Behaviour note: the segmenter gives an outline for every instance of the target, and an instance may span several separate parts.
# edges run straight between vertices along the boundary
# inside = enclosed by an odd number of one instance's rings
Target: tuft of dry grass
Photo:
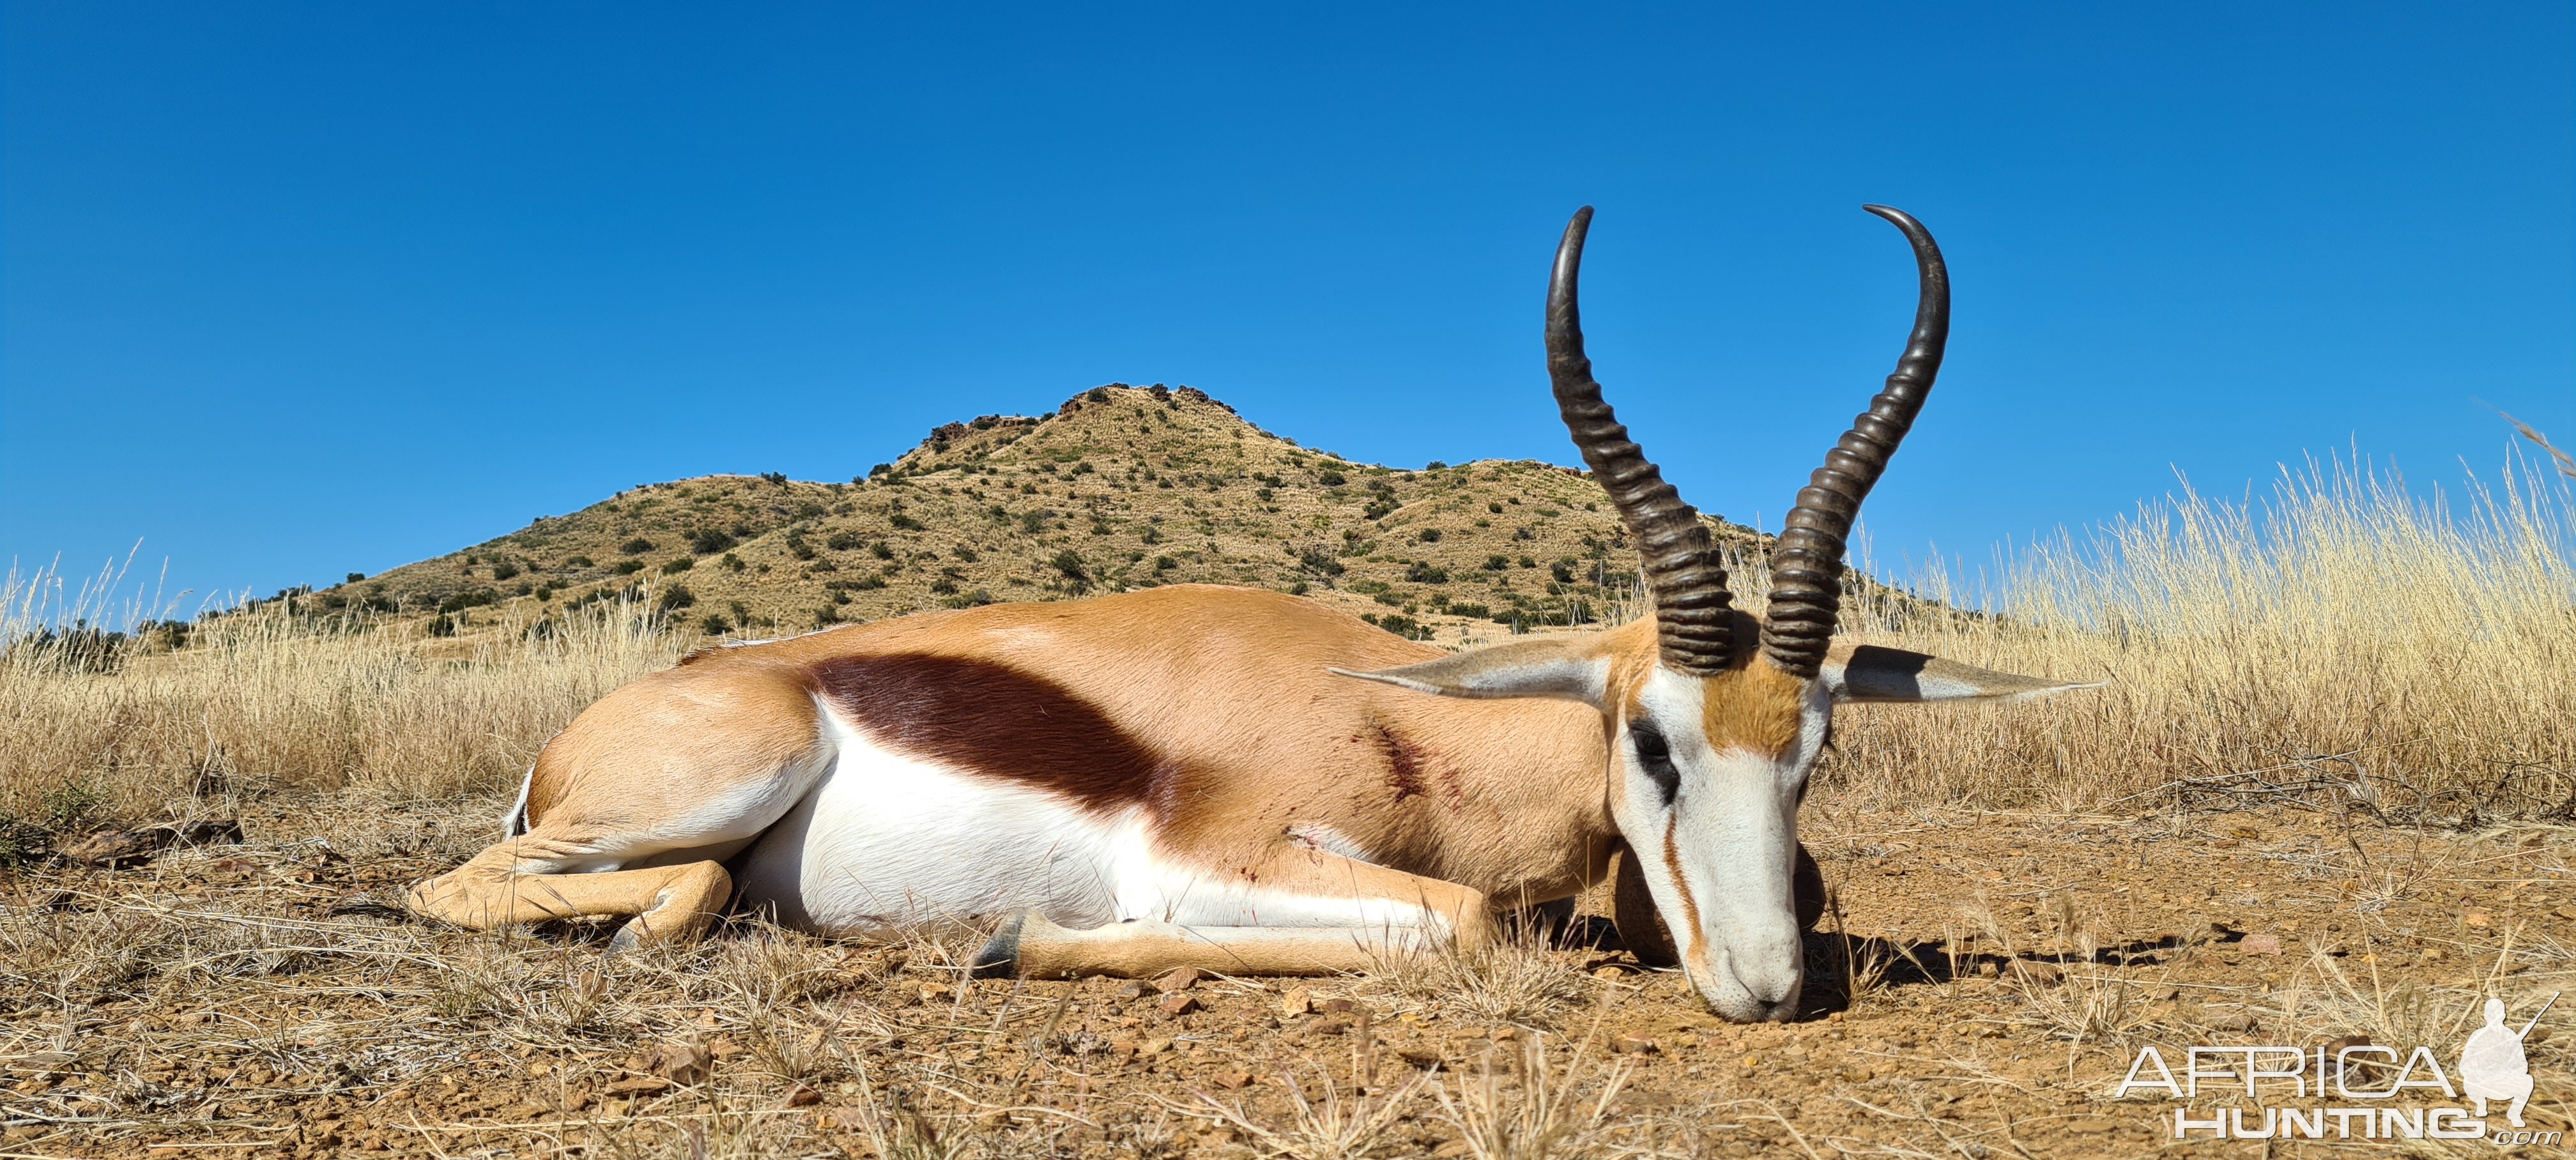
[[[1435,1005],[1489,1024],[1550,1026],[1559,1014],[1591,993],[1592,981],[1582,973],[1582,956],[1551,947],[1540,933],[1523,931],[1499,936],[1483,948],[1466,952],[1450,947],[1389,955],[1369,976],[1366,985],[1406,1001]]]
[[[1202,1093],[1202,1109],[1189,1109],[1189,1114],[1233,1127],[1247,1136],[1264,1155],[1295,1160],[1359,1160],[1388,1153],[1396,1146],[1395,1133],[1424,1087],[1429,1073],[1418,1073],[1406,1082],[1381,1092],[1354,1090],[1346,1095],[1327,1074],[1320,1074],[1315,1081],[1321,1095],[1311,1098],[1293,1074],[1279,1077],[1290,1098],[1287,1114],[1274,1120],[1250,1114],[1240,1102],[1224,1103]]]
[[[1629,1063],[1587,1059],[1597,1037],[1597,1027],[1570,1051],[1561,1069],[1553,1063],[1542,1034],[1533,1034],[1520,1041],[1519,1083],[1508,1085],[1490,1059],[1462,1081],[1460,1092],[1453,1096],[1445,1086],[1437,1090],[1441,1118],[1457,1131],[1471,1160],[1572,1160],[1609,1154],[1607,1136],[1616,1104],[1631,1075]]]

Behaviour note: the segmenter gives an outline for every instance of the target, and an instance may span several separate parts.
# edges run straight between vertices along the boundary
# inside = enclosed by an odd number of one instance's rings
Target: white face
[[[1803,951],[1792,886],[1797,848],[1796,815],[1809,773],[1825,741],[1832,708],[1831,695],[1820,681],[1808,684],[1796,740],[1782,756],[1717,748],[1704,733],[1701,682],[1656,669],[1638,693],[1639,716],[1621,722],[1611,774],[1614,818],[1631,849],[1693,985],[1716,1013],[1735,1021],[1785,1020],[1796,1012],[1802,979]]]

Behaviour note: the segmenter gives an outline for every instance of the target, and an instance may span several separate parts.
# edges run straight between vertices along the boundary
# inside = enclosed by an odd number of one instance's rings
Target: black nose
[[[1797,1012],[1802,991],[1803,978],[1791,980],[1785,988],[1748,989],[1749,994],[1762,1012],[1761,1021],[1784,1022],[1793,1019]]]

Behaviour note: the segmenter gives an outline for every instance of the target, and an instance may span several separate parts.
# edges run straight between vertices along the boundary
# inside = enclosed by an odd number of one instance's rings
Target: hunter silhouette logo
[[[2460,1065],[2462,1092],[2472,1101],[2479,1117],[2487,1116],[2489,1100],[2509,1101],[2505,1116],[2512,1127],[2524,1127],[2523,1110],[2534,1088],[2523,1046],[2524,1039],[2557,998],[2556,994],[2517,1032],[2505,1026],[2506,1005],[2502,999],[2490,997],[2485,1004],[2485,1024],[2472,1034],[2462,1050]]]
[[[2507,1005],[2497,997],[2484,1000],[2484,1022],[2470,1034],[2459,1052],[2456,1086],[2431,1047],[2417,1046],[2410,1053],[2356,1039],[2316,1048],[2268,1045],[2189,1046],[2179,1074],[2153,1044],[2142,1047],[2112,1097],[2116,1099],[2147,1088],[2187,1103],[2174,1111],[2172,1126],[2176,1140],[2204,1131],[2217,1139],[2491,1139],[2500,1144],[2560,1143],[2560,1131],[2526,1131],[2523,1113],[2535,1087],[2524,1048],[2526,1038],[2560,996],[2554,994],[2518,1030],[2507,1023]],[[2201,1098],[2204,1084],[2214,1096],[2242,1096],[2253,1104],[2210,1108],[2200,1115],[2188,1103]],[[2489,1129],[2490,1104],[2499,1102],[2510,1128]],[[2468,1102],[2474,1107],[2405,1105],[2440,1097]]]

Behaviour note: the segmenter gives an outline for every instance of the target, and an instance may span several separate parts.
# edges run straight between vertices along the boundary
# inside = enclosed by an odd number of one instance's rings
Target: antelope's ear
[[[1913,703],[1962,700],[2020,700],[2069,690],[2101,687],[2102,683],[2067,683],[1995,671],[1910,651],[1877,646],[1837,643],[1825,658],[1820,675],[1837,703]]]
[[[1333,668],[1336,675],[1384,683],[1435,695],[1482,699],[1536,697],[1575,700],[1598,707],[1604,697],[1609,661],[1590,641],[1554,638],[1500,644],[1399,668],[1365,672]]]

